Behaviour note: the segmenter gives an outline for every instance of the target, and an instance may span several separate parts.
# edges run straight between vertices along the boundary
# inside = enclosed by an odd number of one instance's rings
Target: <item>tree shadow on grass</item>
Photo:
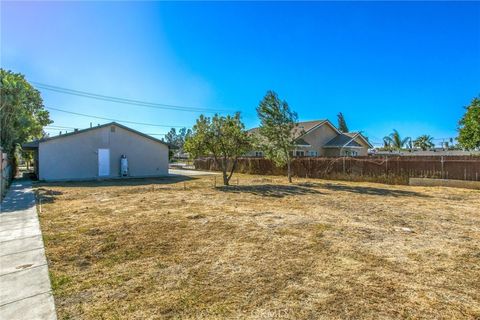
[[[400,197],[430,197],[430,196],[422,193],[411,191],[402,190],[396,189],[389,189],[372,187],[360,186],[352,186],[329,184],[323,184],[318,186],[334,191],[340,191],[356,193],[360,194],[373,195],[383,196]]]
[[[35,184],[35,186],[40,187],[66,187],[77,188],[85,187],[89,188],[96,187],[128,186],[140,186],[156,184],[174,184],[179,182],[195,180],[198,178],[194,177],[181,175],[168,175],[170,176],[158,177],[136,178],[125,178],[103,179],[95,180],[73,181],[58,181],[46,182],[42,181]]]
[[[37,199],[43,203],[53,203],[57,197],[58,196],[63,194],[63,192],[58,191],[41,187],[36,189]]]
[[[216,188],[219,190],[224,192],[233,193],[249,193],[254,195],[270,197],[281,198],[286,196],[299,195],[318,194],[322,194],[320,191],[310,188],[294,185],[274,185],[265,184],[261,185],[255,185],[233,186],[223,186]]]

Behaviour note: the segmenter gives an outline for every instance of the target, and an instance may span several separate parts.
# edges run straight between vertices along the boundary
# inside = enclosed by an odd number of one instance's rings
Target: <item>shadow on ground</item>
[[[301,186],[291,185],[271,185],[266,184],[262,185],[257,185],[235,186],[224,186],[216,188],[221,191],[232,193],[250,193],[255,195],[280,198],[282,197],[294,195],[321,194],[323,194],[317,190]]]
[[[405,196],[403,197],[430,197],[430,196],[422,193],[411,191],[402,190],[394,189],[389,189],[373,187],[359,186],[333,185],[335,184],[322,184],[318,186],[331,190],[336,191],[340,191],[371,195],[399,197]]]
[[[9,190],[7,196],[3,200],[0,205],[0,214],[3,213],[19,211],[29,209],[35,205],[34,197],[28,195],[24,189],[18,189],[11,187],[11,190]]]
[[[49,189],[42,187],[36,189],[37,198],[39,201],[40,199],[42,203],[53,203],[55,200],[57,198],[55,197],[63,194],[63,192],[58,191]]]
[[[157,184],[172,184],[180,182],[194,180],[199,179],[195,177],[177,175],[173,175],[171,176],[151,178],[137,178],[115,179],[100,180],[80,181],[69,181],[47,182],[38,182],[34,184],[34,187],[40,188],[45,187],[69,187],[74,188],[89,187],[87,188],[96,187],[128,186],[139,186]]]

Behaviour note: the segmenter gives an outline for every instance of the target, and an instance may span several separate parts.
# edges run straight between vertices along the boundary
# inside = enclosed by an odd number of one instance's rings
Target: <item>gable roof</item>
[[[324,146],[325,147],[343,147],[347,146],[354,147],[360,147],[361,145],[352,139],[352,137],[343,133],[328,141]]]
[[[361,147],[363,146],[356,141],[355,142],[355,138],[359,137],[364,140],[366,144],[370,147],[372,146],[361,133],[357,132],[351,132],[347,133],[342,133],[339,135],[330,140],[330,141],[326,143],[324,147]]]
[[[146,134],[128,127],[123,125],[116,122],[111,122],[105,124],[92,127],[71,132],[51,137],[44,138],[37,140],[32,141],[22,144],[22,148],[26,150],[38,148],[39,143],[62,138],[75,135],[86,132],[110,126],[116,126],[118,127],[134,133],[151,140],[165,145],[172,149],[177,147],[163,141],[150,136]]]
[[[345,133],[354,139],[358,137],[362,139],[370,148],[373,148],[373,146],[365,136],[360,132],[348,132],[350,133]]]
[[[341,133],[338,130],[329,120],[325,119],[324,119],[319,120],[307,121],[302,122],[298,122],[296,126],[292,129],[292,133],[294,134],[294,138],[297,139],[305,135],[315,129],[323,125],[323,124],[327,124],[331,126],[337,133]],[[258,134],[260,127],[256,127],[249,130],[248,131],[249,133],[254,134]]]
[[[362,145],[355,141],[355,138],[360,137],[370,148],[374,148],[369,141],[359,132],[353,132],[343,133],[338,130],[328,119],[324,119],[318,120],[299,122],[292,131],[298,145],[310,145],[301,138],[309,133],[319,127],[325,124],[330,126],[338,135],[327,143],[324,147],[362,147]],[[259,134],[259,127],[255,127],[247,131],[251,134]]]
[[[297,147],[298,146],[307,146],[307,147],[311,145],[303,139],[301,138],[300,138],[295,141]]]

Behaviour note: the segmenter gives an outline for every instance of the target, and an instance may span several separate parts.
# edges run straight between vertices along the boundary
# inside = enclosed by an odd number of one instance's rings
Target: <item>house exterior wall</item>
[[[325,156],[328,157],[334,157],[353,156],[367,156],[368,154],[368,148],[359,148],[361,147],[351,148],[346,147],[344,148],[325,148]]]
[[[310,145],[309,147],[305,146],[297,146],[293,151],[294,156],[303,150],[304,156],[311,156],[312,151],[316,152],[316,156],[321,157],[331,157],[350,156],[353,154],[356,156],[367,156],[369,147],[362,138],[358,137],[353,139],[363,147],[341,148],[325,148],[324,145],[326,144],[338,135],[337,131],[331,127],[328,123],[323,123],[323,124],[304,135],[301,138]],[[248,157],[258,157],[260,150],[252,150],[245,155]]]
[[[113,125],[54,139],[39,143],[39,180],[86,180],[99,178],[98,173],[98,149],[110,149],[110,175],[100,178],[112,178],[120,176],[120,158],[123,153],[127,156],[129,167],[129,176],[136,177],[159,176],[168,175],[168,146],[164,144],[151,140],[128,130]],[[115,128],[113,133],[111,127]]]
[[[370,146],[366,143],[365,142],[362,138],[356,136],[355,141],[358,143],[363,147],[361,148],[356,148],[357,150],[358,156],[368,156],[368,150]]]
[[[318,152],[318,156],[325,156],[325,150],[323,147],[324,145],[338,135],[334,129],[327,124],[324,124],[309,132],[301,138],[311,145],[311,147],[303,147],[298,149],[308,151],[312,150]]]
[[[341,156],[340,152],[340,148],[325,148],[324,155],[326,157],[337,157]]]

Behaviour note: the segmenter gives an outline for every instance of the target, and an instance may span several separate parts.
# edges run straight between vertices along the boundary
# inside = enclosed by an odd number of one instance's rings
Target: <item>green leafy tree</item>
[[[221,116],[216,114],[213,118],[206,117],[202,115],[197,120],[192,132],[186,139],[185,146],[185,151],[189,152],[191,157],[196,158],[202,156],[212,156],[217,166],[221,168],[222,172],[224,185],[229,185],[229,182],[235,170],[239,157],[243,155],[251,149],[251,140],[245,129],[245,127],[240,118],[240,114],[237,113],[233,116]],[[229,161],[231,164],[229,169]]]
[[[415,147],[420,148],[425,151],[426,150],[430,148],[434,147],[433,139],[434,138],[429,135],[422,135],[418,137],[413,141],[413,144]]]
[[[341,111],[337,116],[338,122],[338,128],[340,132],[347,133],[349,132],[349,130],[346,123],[345,119]]]
[[[35,138],[40,138],[44,134],[43,127],[53,122],[49,117],[49,113],[44,108],[43,102],[39,92],[32,85],[28,83],[23,75],[0,69],[0,142],[3,149],[9,155],[10,159],[14,159],[15,150],[18,145]]]
[[[175,128],[171,128],[169,132],[165,135],[165,141],[177,147],[181,150],[183,150],[184,145],[187,138],[187,137],[191,135],[192,133],[191,129],[183,128],[179,129],[178,134]]]
[[[473,99],[470,105],[465,108],[466,110],[465,114],[459,122],[459,135],[457,139],[460,145],[464,148],[469,150],[474,149],[480,148],[480,97]]]
[[[261,123],[259,130],[260,135],[258,141],[259,146],[265,153],[266,158],[270,159],[278,166],[283,166],[287,165],[287,173],[289,182],[292,182],[291,167],[292,154],[295,144],[295,130],[298,117],[296,113],[290,110],[288,103],[279,99],[276,93],[269,90],[257,108],[257,113]]]
[[[171,128],[169,132],[165,135],[165,141],[170,144],[175,145],[176,145],[177,139],[177,135],[176,130],[175,128]]]
[[[411,139],[410,137],[402,138],[398,131],[394,129],[392,133],[390,135],[386,136],[383,138],[384,144],[385,147],[390,149],[399,150],[400,150],[405,147],[411,147]]]

